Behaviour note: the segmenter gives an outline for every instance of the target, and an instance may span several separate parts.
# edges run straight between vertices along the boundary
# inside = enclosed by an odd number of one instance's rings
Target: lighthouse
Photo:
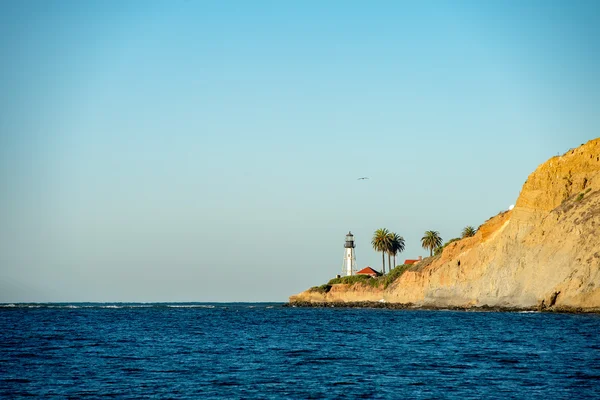
[[[354,237],[350,231],[345,238],[345,242],[344,249],[345,247],[342,273],[346,276],[350,276],[354,273],[356,265],[356,261],[354,247],[355,249]]]

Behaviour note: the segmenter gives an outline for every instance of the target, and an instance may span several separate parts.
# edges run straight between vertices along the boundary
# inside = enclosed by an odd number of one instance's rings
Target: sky
[[[386,228],[405,237],[406,248],[397,261],[429,254],[419,244],[425,230],[438,230],[444,240],[459,236],[465,225],[476,226],[515,203],[526,177],[547,159],[600,136],[600,3],[596,1],[285,1],[99,1],[4,1],[0,8],[0,302],[142,301],[287,301],[289,296],[323,283],[342,271],[345,233],[355,234],[357,266],[381,269],[381,256],[369,245],[375,229]]]

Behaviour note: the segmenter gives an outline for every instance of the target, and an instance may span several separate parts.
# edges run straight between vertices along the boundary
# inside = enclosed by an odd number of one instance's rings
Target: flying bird
[[[370,178],[367,177],[361,177],[356,180],[365,180]]]

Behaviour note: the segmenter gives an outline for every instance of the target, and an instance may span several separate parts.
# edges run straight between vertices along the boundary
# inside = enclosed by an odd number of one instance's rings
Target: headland
[[[363,306],[397,308],[509,310],[531,310],[573,312],[600,312],[600,137],[542,163],[525,181],[514,209],[493,216],[480,226],[474,236],[461,239],[448,244],[438,255],[426,258],[414,265],[397,267],[393,279],[365,278],[340,283],[336,280],[290,297],[290,305],[305,306]]]

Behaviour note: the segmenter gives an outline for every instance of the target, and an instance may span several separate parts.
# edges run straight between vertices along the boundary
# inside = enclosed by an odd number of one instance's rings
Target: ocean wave
[[[213,305],[209,305],[193,304],[173,305],[171,304],[166,306],[169,308],[207,308],[211,309],[216,307]]]

